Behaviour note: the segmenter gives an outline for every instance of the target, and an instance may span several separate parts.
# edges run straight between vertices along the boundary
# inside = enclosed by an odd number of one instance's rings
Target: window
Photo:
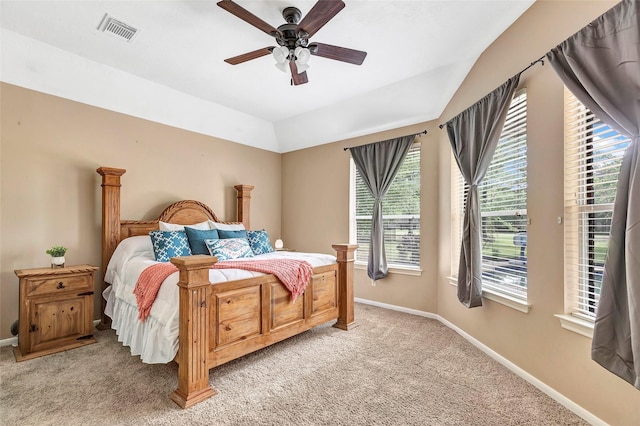
[[[630,141],[603,123],[565,88],[565,232],[565,271],[566,311],[573,316],[589,321],[594,321],[602,281],[604,262],[607,250],[613,208],[619,171],[623,155]]]
[[[414,143],[407,155],[382,203],[383,209],[384,239],[388,268],[416,269],[420,267],[420,143]],[[373,199],[351,159],[351,216],[350,225],[351,241],[359,245],[355,259],[357,263],[367,263],[369,249]]]
[[[482,267],[483,289],[518,300],[527,301],[527,164],[526,93],[523,89],[514,96],[492,161],[478,192],[482,219]],[[457,276],[458,270],[465,199],[468,188],[454,160],[452,166],[452,189],[454,194],[452,205],[452,251],[452,275]]]

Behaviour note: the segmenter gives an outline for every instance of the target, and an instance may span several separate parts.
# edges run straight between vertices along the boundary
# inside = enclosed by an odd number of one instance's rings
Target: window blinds
[[[522,90],[517,93],[512,100],[496,151],[484,179],[479,188],[480,206],[482,218],[483,288],[494,292],[523,300],[527,299],[527,201],[526,118],[527,106],[526,91]],[[468,189],[454,160],[453,166],[455,178],[453,203],[455,212],[452,216],[454,223],[452,227],[452,237],[457,251],[452,254],[452,273],[457,276],[460,250],[465,197]]]
[[[565,244],[565,281],[568,312],[584,319],[594,320],[602,281],[604,261],[606,255],[619,170],[624,152],[631,141],[603,123],[574,96],[569,90],[565,88],[565,186]]]
[[[412,146],[382,202],[383,208],[384,238],[388,267],[420,267],[420,143],[416,142]],[[359,247],[356,253],[356,261],[366,263],[368,259],[373,200],[357,169],[351,159],[352,174],[355,188],[352,192],[355,196],[352,201],[355,205],[355,215],[352,215],[352,229],[355,229],[355,240]]]

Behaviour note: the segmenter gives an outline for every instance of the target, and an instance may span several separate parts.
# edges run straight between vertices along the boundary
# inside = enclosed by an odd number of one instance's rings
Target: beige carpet
[[[113,331],[96,332],[98,343],[84,347],[16,364],[10,347],[0,348],[0,424],[8,425],[284,425],[577,425],[585,422],[481,352],[454,332],[437,321],[365,305],[356,304],[356,318],[360,326],[347,332],[325,325],[212,370],[211,383],[218,395],[187,410],[179,409],[166,395],[176,387],[177,365],[144,365],[117,342]]]

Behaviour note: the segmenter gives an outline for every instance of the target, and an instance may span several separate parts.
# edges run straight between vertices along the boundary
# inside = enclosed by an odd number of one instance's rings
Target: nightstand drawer
[[[85,275],[60,276],[53,278],[44,278],[40,279],[32,278],[27,279],[27,296],[48,295],[58,292],[75,291],[93,291],[93,279],[91,275]]]

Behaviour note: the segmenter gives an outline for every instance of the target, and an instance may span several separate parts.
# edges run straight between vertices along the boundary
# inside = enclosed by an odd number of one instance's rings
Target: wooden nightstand
[[[15,270],[15,274],[19,277],[19,322],[18,347],[14,349],[14,354],[18,362],[90,344],[97,342],[93,336],[94,276],[97,267],[86,265],[78,265],[58,269],[44,268]]]

